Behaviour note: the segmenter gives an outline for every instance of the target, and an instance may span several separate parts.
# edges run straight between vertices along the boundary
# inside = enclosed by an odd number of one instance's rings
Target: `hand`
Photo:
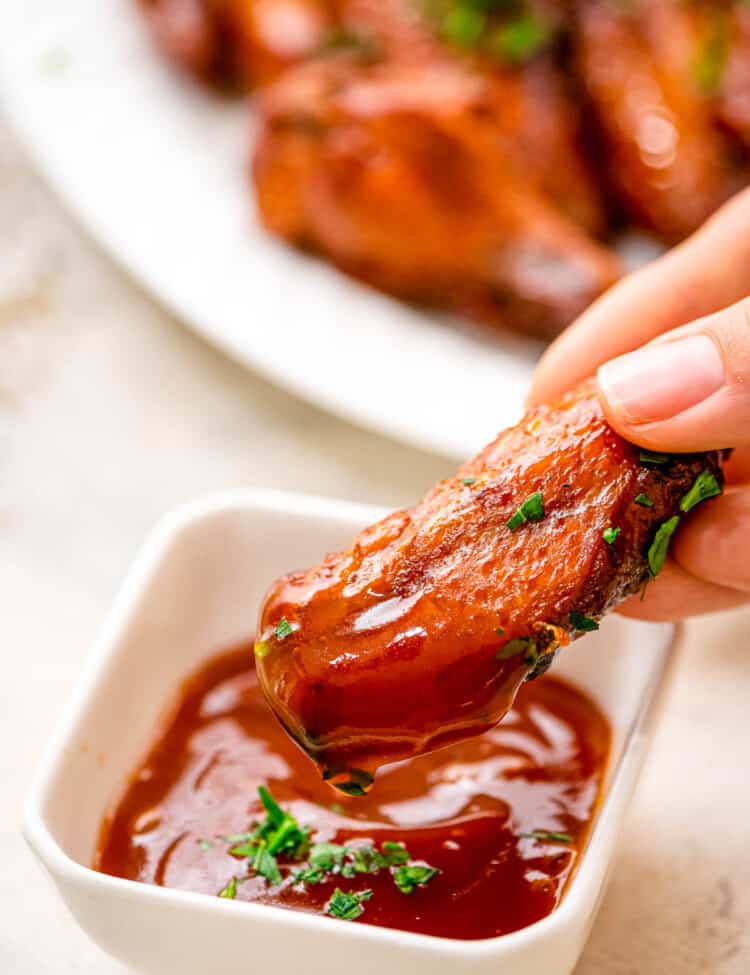
[[[657,262],[623,280],[594,305],[551,346],[538,366],[530,398],[532,404],[549,399],[596,371],[600,398],[609,423],[625,438],[647,448],[667,452],[688,452],[730,447],[737,447],[726,467],[727,485],[723,496],[698,508],[674,539],[667,564],[642,603],[638,596],[623,605],[626,614],[653,620],[671,620],[733,607],[750,600],[750,297],[750,194],[749,190],[728,203],[701,231]]]

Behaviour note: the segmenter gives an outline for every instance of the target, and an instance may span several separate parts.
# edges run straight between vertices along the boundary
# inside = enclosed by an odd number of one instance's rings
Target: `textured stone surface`
[[[281,487],[394,505],[410,503],[449,468],[447,464],[366,434],[289,397],[242,370],[187,333],[134,286],[74,228],[30,170],[4,127],[0,126],[0,656],[5,668],[0,690],[0,971],[5,975],[111,975],[124,969],[104,957],[78,930],[27,851],[19,834],[22,797],[36,761],[121,577],[147,530],[163,510],[195,494],[250,485]],[[745,975],[750,968],[750,869],[747,693],[750,686],[750,615],[743,613],[694,624],[662,717],[657,739],[634,804],[610,888],[577,975]]]

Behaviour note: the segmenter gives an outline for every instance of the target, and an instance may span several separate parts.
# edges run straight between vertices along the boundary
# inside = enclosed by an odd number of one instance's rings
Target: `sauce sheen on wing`
[[[256,652],[261,685],[281,723],[339,788],[365,792],[377,767],[385,762],[425,752],[488,730],[506,714],[522,681],[546,669],[556,649],[595,624],[599,617],[636,590],[649,578],[657,559],[653,551],[659,527],[680,513],[680,503],[701,475],[721,485],[720,453],[648,458],[616,434],[605,421],[592,384],[587,383],[556,403],[535,409],[411,509],[394,513],[361,533],[347,551],[328,555],[320,566],[283,577],[271,587],[261,611]]]

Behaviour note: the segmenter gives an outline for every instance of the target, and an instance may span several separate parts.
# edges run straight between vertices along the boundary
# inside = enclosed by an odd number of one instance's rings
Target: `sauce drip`
[[[238,884],[236,898],[321,914],[335,887],[353,891],[373,890],[358,922],[460,939],[481,939],[517,930],[549,914],[557,905],[585,845],[600,794],[610,743],[609,725],[592,701],[572,686],[548,675],[526,687],[503,723],[483,735],[432,753],[383,767],[369,796],[354,798],[334,792],[274,718],[259,689],[249,646],[212,659],[184,685],[176,710],[160,731],[151,751],[102,826],[94,867],[103,872],[141,882],[217,895],[231,878],[245,873],[245,864],[228,853],[229,845],[217,837],[246,831],[263,816],[256,787],[265,784],[279,803],[314,833],[312,842],[391,841],[404,842],[414,860],[425,861],[442,871],[429,885],[405,896],[396,887],[388,871],[310,885],[286,883],[274,887],[256,875]],[[572,843],[520,835],[539,831],[567,834]],[[280,861],[285,878],[293,871]]]

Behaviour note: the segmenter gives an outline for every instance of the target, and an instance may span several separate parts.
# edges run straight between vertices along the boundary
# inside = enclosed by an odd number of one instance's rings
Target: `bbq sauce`
[[[549,914],[559,902],[584,849],[599,799],[610,746],[610,731],[606,719],[588,697],[568,683],[548,675],[525,687],[504,722],[485,734],[432,753],[382,767],[369,794],[360,798],[340,794],[320,779],[318,770],[283,730],[261,696],[252,662],[251,646],[214,657],[183,686],[175,709],[160,729],[151,750],[104,821],[94,865],[99,871],[137,881],[217,896],[237,876],[235,899],[323,914],[336,887],[353,892],[372,890],[361,918],[351,921],[459,939],[481,939],[517,930]],[[294,883],[293,875],[301,864],[279,861],[283,882],[274,886],[229,852],[231,836],[250,830],[265,814],[258,798],[258,785],[265,785],[280,805],[310,830],[313,843],[405,843],[412,861],[426,862],[441,871],[429,884],[406,895],[398,889],[389,870],[352,877],[331,876],[319,884]]]

